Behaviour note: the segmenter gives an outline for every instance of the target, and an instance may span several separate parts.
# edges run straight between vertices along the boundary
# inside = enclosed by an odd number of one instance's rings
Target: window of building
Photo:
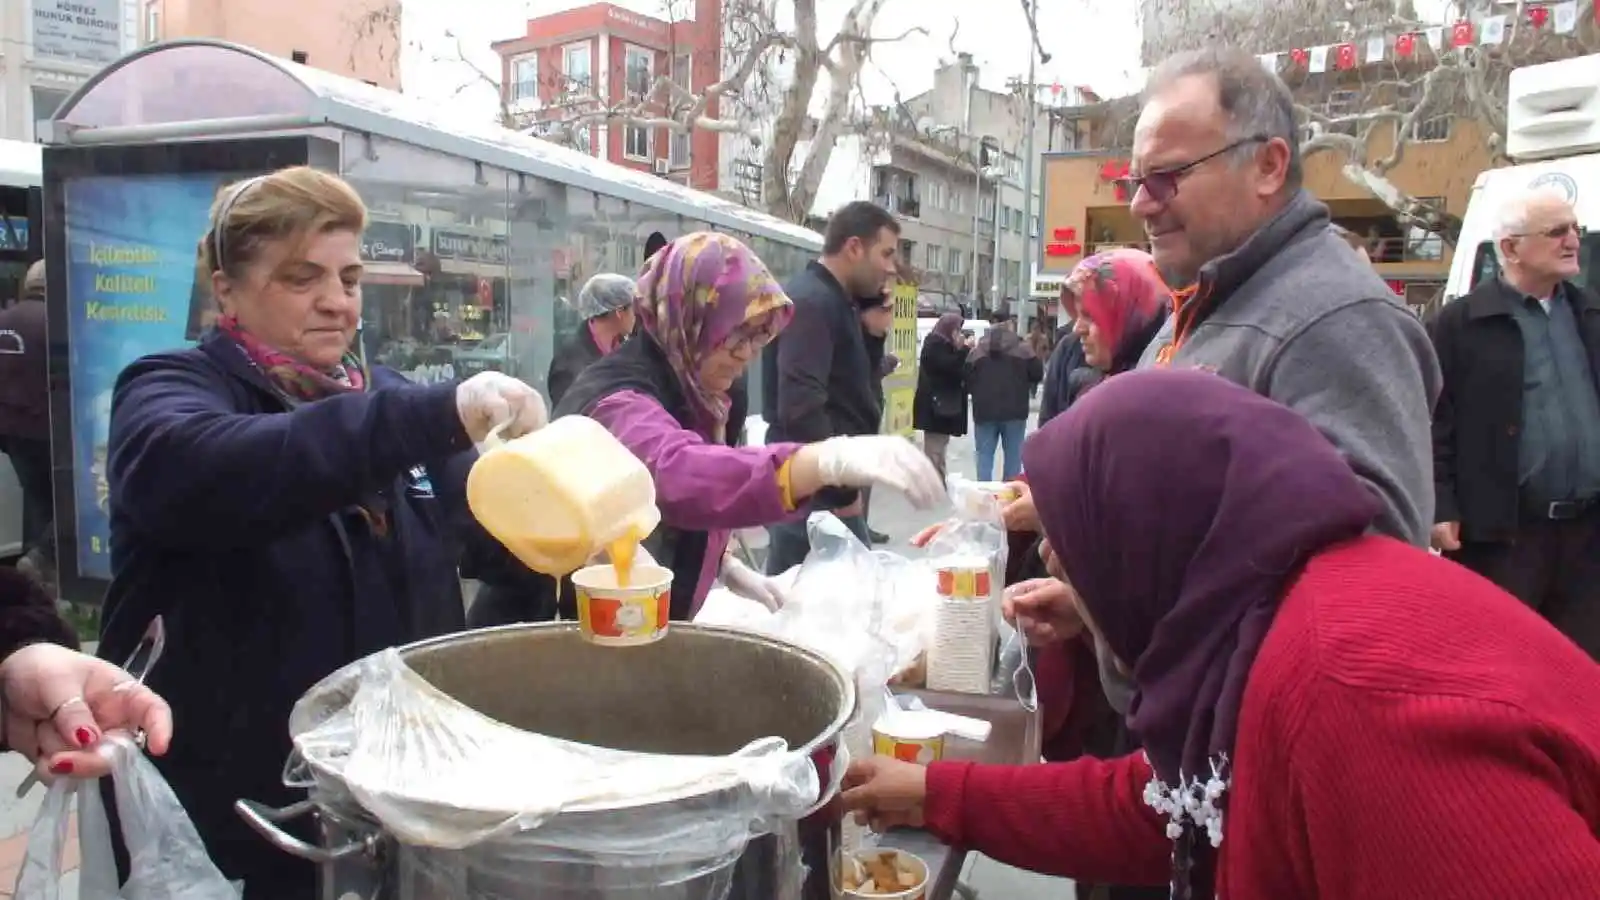
[[[966,252],[958,249],[952,248],[947,255],[947,273],[953,276],[960,276],[964,274],[965,270],[965,264]]]
[[[145,4],[144,15],[145,40],[147,44],[161,41],[161,0],[150,0]]]
[[[676,85],[686,91],[692,91],[692,62],[690,54],[680,54],[673,57],[672,72],[672,79]]]
[[[623,152],[625,157],[636,160],[645,161],[652,159],[651,148],[651,130],[633,125],[627,125],[624,131],[624,145]]]
[[[592,138],[592,127],[588,125],[581,125],[572,129],[572,147],[588,155],[593,155]]]
[[[944,263],[943,248],[938,245],[928,244],[926,247],[926,268],[928,272],[933,273],[942,271],[944,267]]]
[[[582,42],[564,46],[562,59],[563,93],[567,96],[592,94],[592,54],[590,42]]]
[[[655,55],[653,51],[628,44],[625,50],[625,83],[628,97],[633,100],[642,100],[650,91],[654,76],[654,67]]]
[[[1415,142],[1446,141],[1450,140],[1452,117],[1446,111],[1435,109],[1431,103],[1430,108],[1419,110],[1405,139]],[[1412,110],[1422,99],[1422,84],[1407,84],[1399,89],[1398,107],[1401,112]]]
[[[34,140],[40,140],[42,136],[38,127],[38,123],[50,120],[57,110],[66,100],[69,96],[68,92],[37,87],[33,87],[31,91],[33,128]]]
[[[669,145],[669,165],[673,168],[684,168],[690,165],[691,147],[691,137],[689,133],[684,131],[671,131]]]
[[[527,54],[513,59],[510,68],[512,85],[509,99],[513,102],[534,101],[538,100],[538,63],[536,54]]]
[[[309,55],[306,51],[300,50],[291,50],[291,60],[295,63],[303,65],[308,65]]]

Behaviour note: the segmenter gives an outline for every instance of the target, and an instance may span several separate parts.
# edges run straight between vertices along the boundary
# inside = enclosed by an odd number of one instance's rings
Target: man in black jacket
[[[1520,598],[1596,658],[1600,660],[1600,389],[1600,300],[1571,281],[1580,273],[1581,231],[1571,203],[1562,195],[1530,190],[1508,200],[1497,216],[1494,247],[1503,273],[1442,308],[1429,327],[1444,379],[1433,422],[1436,511],[1433,546]]]
[[[868,202],[856,201],[839,208],[828,221],[822,256],[788,281],[784,288],[794,304],[794,319],[763,354],[763,408],[770,442],[810,443],[836,436],[878,434],[882,409],[855,298],[881,296],[888,279],[895,276],[900,227],[888,212]],[[771,527],[767,573],[778,574],[803,561],[810,548],[804,518]],[[812,498],[812,510],[832,510],[864,542],[870,542],[859,491],[828,489]]]

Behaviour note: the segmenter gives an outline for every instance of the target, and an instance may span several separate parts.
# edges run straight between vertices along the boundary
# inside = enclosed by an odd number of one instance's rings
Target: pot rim
[[[826,729],[802,746],[787,752],[814,761],[816,754],[830,745],[840,745],[844,729],[855,715],[860,700],[854,677],[829,656],[785,639],[731,627],[673,622],[667,632],[680,629],[705,634],[729,636],[748,643],[759,644],[805,657],[830,673],[841,690],[840,709]],[[553,818],[563,818],[571,815],[645,811],[653,806],[669,804],[737,788],[743,781],[733,776],[725,780],[650,797],[643,802],[605,801],[577,804],[563,809]],[[525,631],[570,632],[581,640],[578,622],[522,623],[461,631],[416,641],[396,648],[404,661],[408,653],[462,642],[465,638]],[[311,770],[316,785],[311,798],[322,805],[347,797],[362,813],[370,816],[339,773],[300,752],[297,745],[290,752]],[[358,660],[322,678],[302,695],[300,703],[322,690],[329,690],[364,660]],[[514,810],[456,808],[461,811],[489,815],[517,815]],[[819,771],[819,799],[824,799],[832,786],[822,781]],[[626,653],[631,648],[618,648],[613,652]]]

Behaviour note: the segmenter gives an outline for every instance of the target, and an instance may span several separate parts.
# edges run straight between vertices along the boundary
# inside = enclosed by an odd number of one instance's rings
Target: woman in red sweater
[[[1076,587],[1075,610],[1135,682],[1128,723],[1146,750],[1126,757],[1011,768],[949,761],[923,768],[875,757],[851,767],[844,802],[878,827],[924,826],[943,840],[1039,872],[1108,883],[1172,885],[1173,897],[1233,900],[1480,900],[1600,898],[1600,667],[1521,603],[1467,570],[1396,541],[1366,534],[1379,506],[1331,445],[1296,413],[1211,374],[1164,370],[1132,372],[1103,384],[1030,440],[1023,451],[1057,573]]]

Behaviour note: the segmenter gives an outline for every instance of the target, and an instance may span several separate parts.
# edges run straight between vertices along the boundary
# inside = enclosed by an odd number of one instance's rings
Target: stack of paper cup
[[[993,574],[989,559],[979,556],[950,558],[936,562],[938,591],[934,642],[928,657],[928,685],[929,689],[981,694],[989,693],[995,653],[995,621],[992,606]]]
[[[864,760],[873,755],[873,737],[870,723],[858,720],[847,726],[843,734],[843,742],[851,760]],[[846,815],[841,830],[841,846],[845,853],[852,854],[863,848],[863,836],[868,829],[864,826],[857,824],[853,815]]]

